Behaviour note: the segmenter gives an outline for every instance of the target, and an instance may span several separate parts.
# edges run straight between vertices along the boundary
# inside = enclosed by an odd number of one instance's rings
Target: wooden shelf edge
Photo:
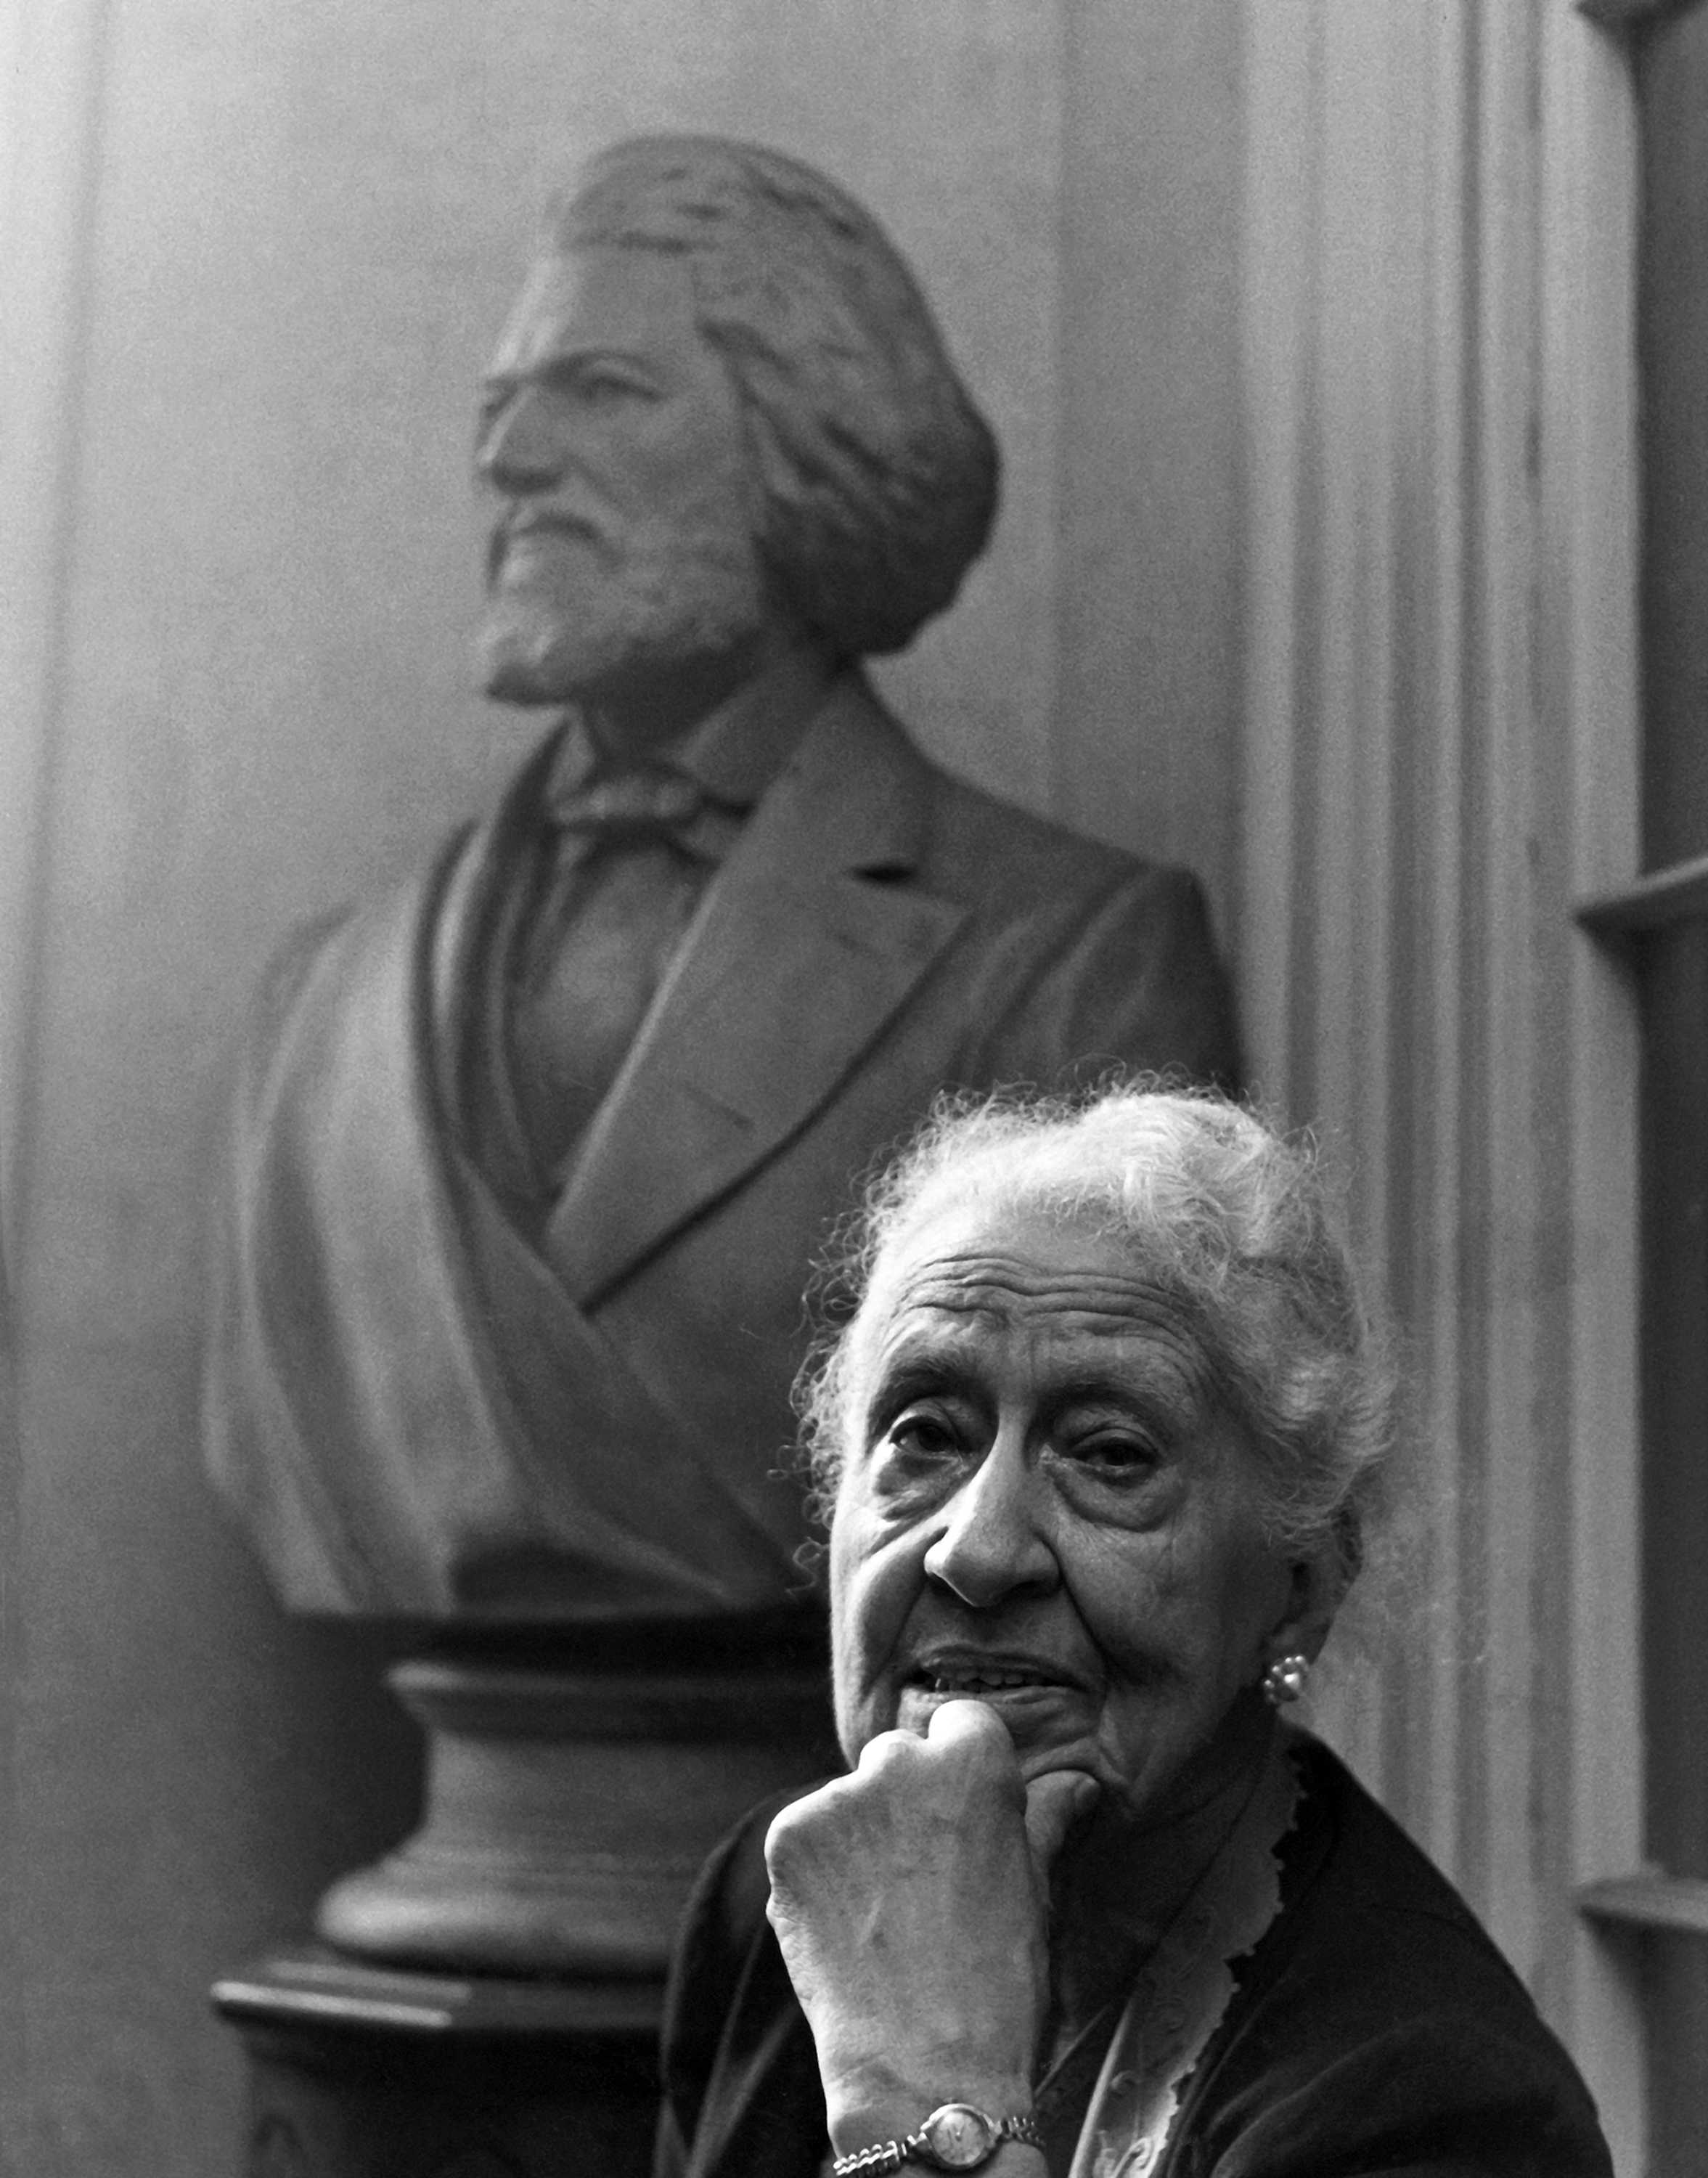
[[[1708,1936],[1708,1880],[1643,1874],[1596,1881],[1577,1888],[1574,1896],[1579,1910],[1593,1918],[1623,1924]]]
[[[1645,23],[1684,12],[1697,0],[1576,0],[1578,12],[1602,27],[1612,30],[1631,30]]]
[[[363,1964],[316,1950],[270,1956],[216,1982],[210,1994],[214,2010],[238,2026],[299,2027],[461,2041],[656,2034],[662,2018],[663,1983],[641,1979],[619,1982],[525,1981],[495,1976],[455,1976]]]
[[[1696,917],[1708,917],[1708,854],[1639,877],[1629,885],[1579,903],[1573,911],[1575,921],[1595,936],[1615,936],[1654,929]]]

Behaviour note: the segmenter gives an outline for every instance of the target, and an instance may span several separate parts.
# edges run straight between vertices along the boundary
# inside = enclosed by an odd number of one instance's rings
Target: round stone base
[[[823,1775],[836,1765],[824,1668],[795,1663],[723,1664],[703,1672],[638,1668],[598,1672],[479,1655],[415,1659],[393,1667],[390,1683],[429,1734],[426,1809],[418,1831],[377,1864],[339,1881],[321,1902],[315,1926],[322,1940],[360,1959],[514,1976],[654,1978],[663,1974],[691,1882],[712,1845],[754,1803]]]

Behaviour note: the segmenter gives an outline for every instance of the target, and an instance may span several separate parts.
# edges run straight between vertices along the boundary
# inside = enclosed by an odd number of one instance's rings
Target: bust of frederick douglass
[[[773,151],[714,138],[649,137],[607,150],[558,202],[486,378],[476,458],[494,508],[479,648],[487,694],[545,726],[496,809],[439,844],[411,873],[292,940],[269,975],[245,1034],[233,1103],[205,1401],[211,1466],[293,1606],[480,1623],[721,1617],[767,1610],[800,1593],[803,1510],[786,1458],[809,1265],[862,1173],[944,1091],[1070,1084],[1123,1064],[1229,1081],[1237,1064],[1227,999],[1196,883],[1004,805],[925,759],[861,670],[950,604],[994,522],[998,455],[910,271],[872,216],[821,173]]]

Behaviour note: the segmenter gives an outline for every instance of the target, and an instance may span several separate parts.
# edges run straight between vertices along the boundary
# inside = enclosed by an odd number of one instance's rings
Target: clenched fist
[[[973,2102],[994,2116],[1026,2110],[1048,2001],[1047,1903],[1049,1868],[1073,1820],[1096,1798],[1097,1784],[1083,1772],[1051,1771],[1026,1783],[1005,1726],[988,1705],[955,1699],[935,1710],[925,1736],[891,1730],[868,1742],[854,1771],[787,1807],[772,1823],[765,1848],[772,1891],[768,1913],[816,2043],[833,2141],[842,2153],[911,2129],[936,2104],[950,2099]]]

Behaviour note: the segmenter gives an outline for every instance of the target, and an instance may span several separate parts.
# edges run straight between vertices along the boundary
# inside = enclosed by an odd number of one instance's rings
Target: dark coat
[[[1327,1748],[1302,1738],[1299,1754],[1305,1788],[1297,1826],[1283,1847],[1282,1911],[1236,1974],[1236,1994],[1186,2087],[1167,2148],[1148,2178],[1612,2178],[1610,2162],[1586,2089],[1525,1989],[1456,1892]],[[766,1918],[763,1837],[775,1803],[748,1820],[712,1858],[688,1909],[669,1995],[663,2055],[665,2090],[654,2178],[815,2178],[827,2149],[824,2110],[811,2037]]]

